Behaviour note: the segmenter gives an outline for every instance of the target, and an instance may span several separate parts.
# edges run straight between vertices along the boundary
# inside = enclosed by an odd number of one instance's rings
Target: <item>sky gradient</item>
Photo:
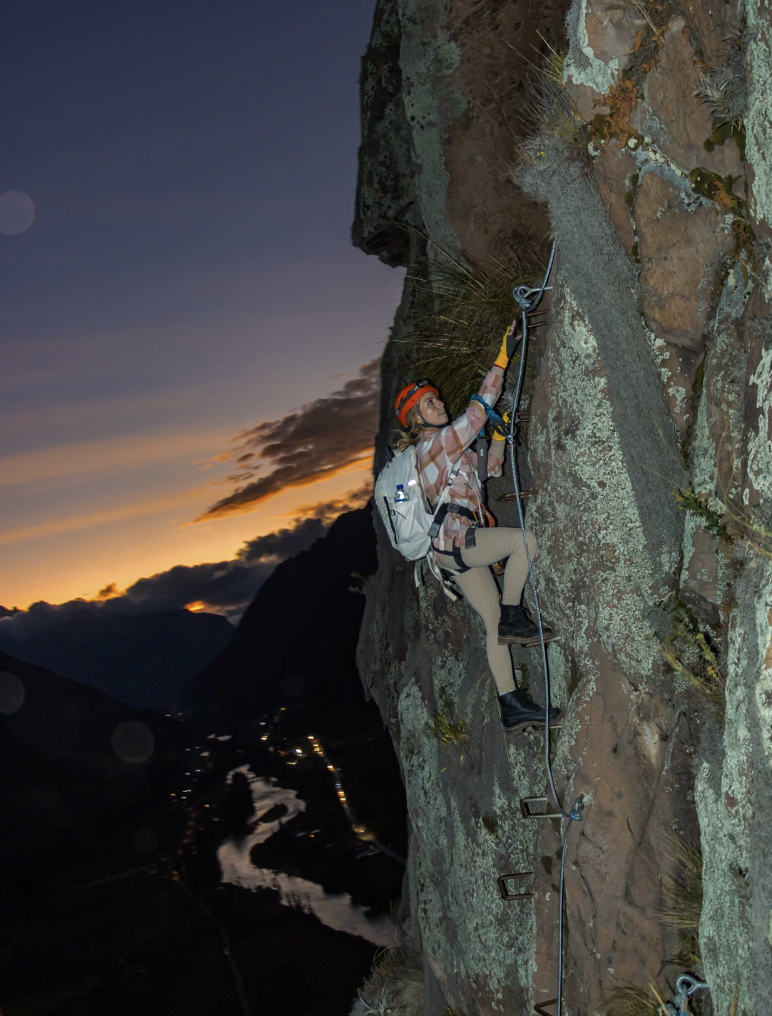
[[[0,603],[8,607],[94,596],[112,582],[120,589],[170,567],[231,559],[244,542],[290,524],[298,508],[341,497],[363,483],[370,469],[360,435],[319,482],[311,472],[300,488],[283,482],[256,509],[191,523],[233,492],[233,462],[223,458],[243,431],[275,436],[299,408],[341,391],[380,353],[400,293],[401,277],[349,245],[359,136],[357,78],[372,19],[373,0],[310,0],[273,4],[228,0],[140,0],[121,6],[92,0],[35,0],[0,6],[0,231],[3,194],[19,190],[33,199],[34,221],[24,232],[0,233],[0,423]]]

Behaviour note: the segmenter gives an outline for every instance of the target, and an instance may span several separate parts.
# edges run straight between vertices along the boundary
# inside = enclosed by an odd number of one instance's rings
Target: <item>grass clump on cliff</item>
[[[671,491],[678,507],[690,514],[698,520],[704,529],[727,546],[742,543],[755,553],[766,558],[772,558],[772,528],[763,521],[752,509],[737,503],[729,494],[728,490],[722,490],[721,511],[714,507],[712,503],[713,499],[707,495],[697,494],[691,485],[685,490],[678,489]]]
[[[727,130],[740,147],[744,147],[744,138],[740,138],[747,105],[747,85],[746,76],[747,50],[750,37],[742,17],[734,16],[729,35],[725,38],[726,47],[721,65],[712,67],[702,76],[694,94],[708,108],[715,133]]]
[[[628,65],[630,73],[640,82],[645,74],[656,69],[660,51],[671,20],[678,12],[678,4],[673,0],[607,0],[602,6],[606,11],[619,10],[632,10],[644,24],[637,32]]]
[[[669,666],[687,680],[688,684],[700,693],[717,719],[723,720],[725,708],[726,679],[719,665],[718,650],[715,643],[715,635],[709,630],[703,630],[696,618],[676,599],[670,606],[672,618],[670,631],[659,645],[659,654]]]
[[[545,139],[557,141],[563,150],[574,155],[586,155],[587,133],[583,120],[571,103],[569,95],[563,83],[563,73],[566,54],[558,52],[548,45],[547,59],[541,68],[529,62],[538,75],[537,80],[530,85],[526,101],[526,111],[529,115],[528,119],[536,125],[534,132],[518,141],[518,160],[526,164],[534,164],[545,158]]]
[[[601,1001],[603,1012],[608,1016],[668,1016],[672,1009],[653,985],[649,991],[633,986],[621,986],[604,992]],[[745,1010],[740,1015],[737,994],[735,994],[726,1016],[746,1016]],[[694,997],[690,1002],[690,1007],[697,1001]],[[697,1013],[705,1010],[700,1008],[693,1011]]]
[[[415,377],[426,376],[437,385],[452,418],[462,412],[496,357],[504,333],[515,318],[519,317],[519,309],[512,295],[513,288],[524,283],[532,283],[544,273],[544,265],[536,257],[511,255],[505,262],[491,261],[486,267],[467,258],[456,258],[440,250],[436,260],[423,259],[410,277],[424,306],[403,342],[407,345],[410,370]]]
[[[440,742],[443,747],[460,747],[468,736],[465,732],[466,722],[462,719],[455,718],[453,708],[448,701],[444,701],[436,712],[432,726],[432,733]]]
[[[701,850],[679,837],[667,837],[665,841],[665,853],[673,873],[665,873],[661,878],[662,897],[656,916],[660,923],[678,934],[680,946],[678,953],[673,962],[683,968],[695,970],[701,965],[699,942],[699,929],[703,900],[703,863]]]
[[[607,1016],[661,1016],[662,1012],[659,997],[638,987],[630,986],[622,986],[604,991],[601,1004]]]
[[[672,494],[679,508],[696,518],[705,530],[726,544],[730,544],[734,541],[734,537],[729,531],[721,513],[711,505],[709,496],[697,494],[691,485],[686,490],[678,489],[673,490]]]
[[[424,1016],[423,965],[420,955],[402,947],[396,947],[377,953],[372,971],[365,983],[359,990],[349,1016],[387,1016],[391,1014],[402,1016]]]
[[[739,506],[730,500],[723,503],[731,525],[739,534],[733,538],[737,541],[741,541],[753,552],[765,558],[772,558],[772,529],[758,517],[756,513],[744,506]]]

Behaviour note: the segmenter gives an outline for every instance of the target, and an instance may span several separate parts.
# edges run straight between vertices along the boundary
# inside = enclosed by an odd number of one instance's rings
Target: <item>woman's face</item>
[[[432,425],[439,426],[446,424],[449,418],[443,402],[437,395],[432,392],[427,392],[419,401],[417,405],[420,414],[427,423]]]

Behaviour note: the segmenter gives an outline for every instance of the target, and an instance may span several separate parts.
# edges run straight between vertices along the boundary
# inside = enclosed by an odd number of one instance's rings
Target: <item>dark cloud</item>
[[[364,507],[372,496],[373,486],[372,481],[364,484],[359,488],[339,498],[300,507],[294,510],[295,515],[297,519],[312,517],[320,519],[329,524],[343,513]]]
[[[0,607],[0,642],[3,635],[24,641],[72,622],[116,616],[136,616],[183,608],[190,603],[201,603],[204,609],[223,614],[236,621],[280,562],[303,551],[324,535],[334,519],[344,512],[363,505],[371,493],[367,487],[341,498],[301,508],[293,525],[256,538],[244,544],[233,559],[193,566],[179,566],[139,580],[120,593],[114,583],[105,586],[94,600],[77,599],[57,606],[40,601],[25,611],[12,612]]]
[[[305,518],[292,527],[258,537],[244,544],[237,554],[237,559],[244,562],[253,562],[268,559],[284,559],[295,555],[309,546],[326,532],[329,524],[319,516]]]
[[[238,485],[234,492],[216,503],[202,515],[201,519],[226,516],[248,510],[289,487],[306,485],[329,477],[358,460],[372,448],[377,425],[380,361],[376,359],[361,367],[357,377],[345,383],[342,388],[278,420],[264,422],[238,436],[238,446],[229,457],[242,468],[226,479]]]
[[[276,567],[278,560],[268,562],[261,560],[251,563],[230,560],[193,566],[176,566],[168,570],[137,581],[126,590],[123,598],[144,613],[178,609],[192,603],[200,603],[215,611],[229,614],[245,606]],[[106,601],[106,605],[115,601]]]

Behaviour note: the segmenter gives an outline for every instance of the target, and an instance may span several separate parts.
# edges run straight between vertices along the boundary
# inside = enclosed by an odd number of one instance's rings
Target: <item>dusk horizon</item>
[[[251,540],[302,525],[318,506],[345,499],[368,483],[378,395],[372,372],[361,382],[360,366],[378,359],[398,299],[402,276],[350,246],[358,128],[357,67],[369,36],[372,5],[288,7],[260,16],[235,2],[226,9],[196,1],[181,22],[174,6],[141,5],[117,15],[96,3],[64,3],[43,12],[4,8],[2,81],[8,114],[0,134],[6,156],[0,177],[0,255],[5,269],[2,343],[6,364],[0,420],[5,438],[0,467],[0,605],[23,610],[37,601],[96,600],[173,569],[235,560]],[[290,452],[278,466],[252,449],[262,474],[277,476],[260,499],[212,512],[211,508],[245,484],[231,478],[239,435],[286,425],[326,398],[345,399],[355,399],[349,439],[318,434],[318,472],[306,465],[293,478]],[[292,86],[292,65],[303,62],[304,88]],[[161,132],[162,116],[174,117],[175,130]],[[33,217],[15,207],[27,194]],[[226,51],[228,75],[219,72]]]

